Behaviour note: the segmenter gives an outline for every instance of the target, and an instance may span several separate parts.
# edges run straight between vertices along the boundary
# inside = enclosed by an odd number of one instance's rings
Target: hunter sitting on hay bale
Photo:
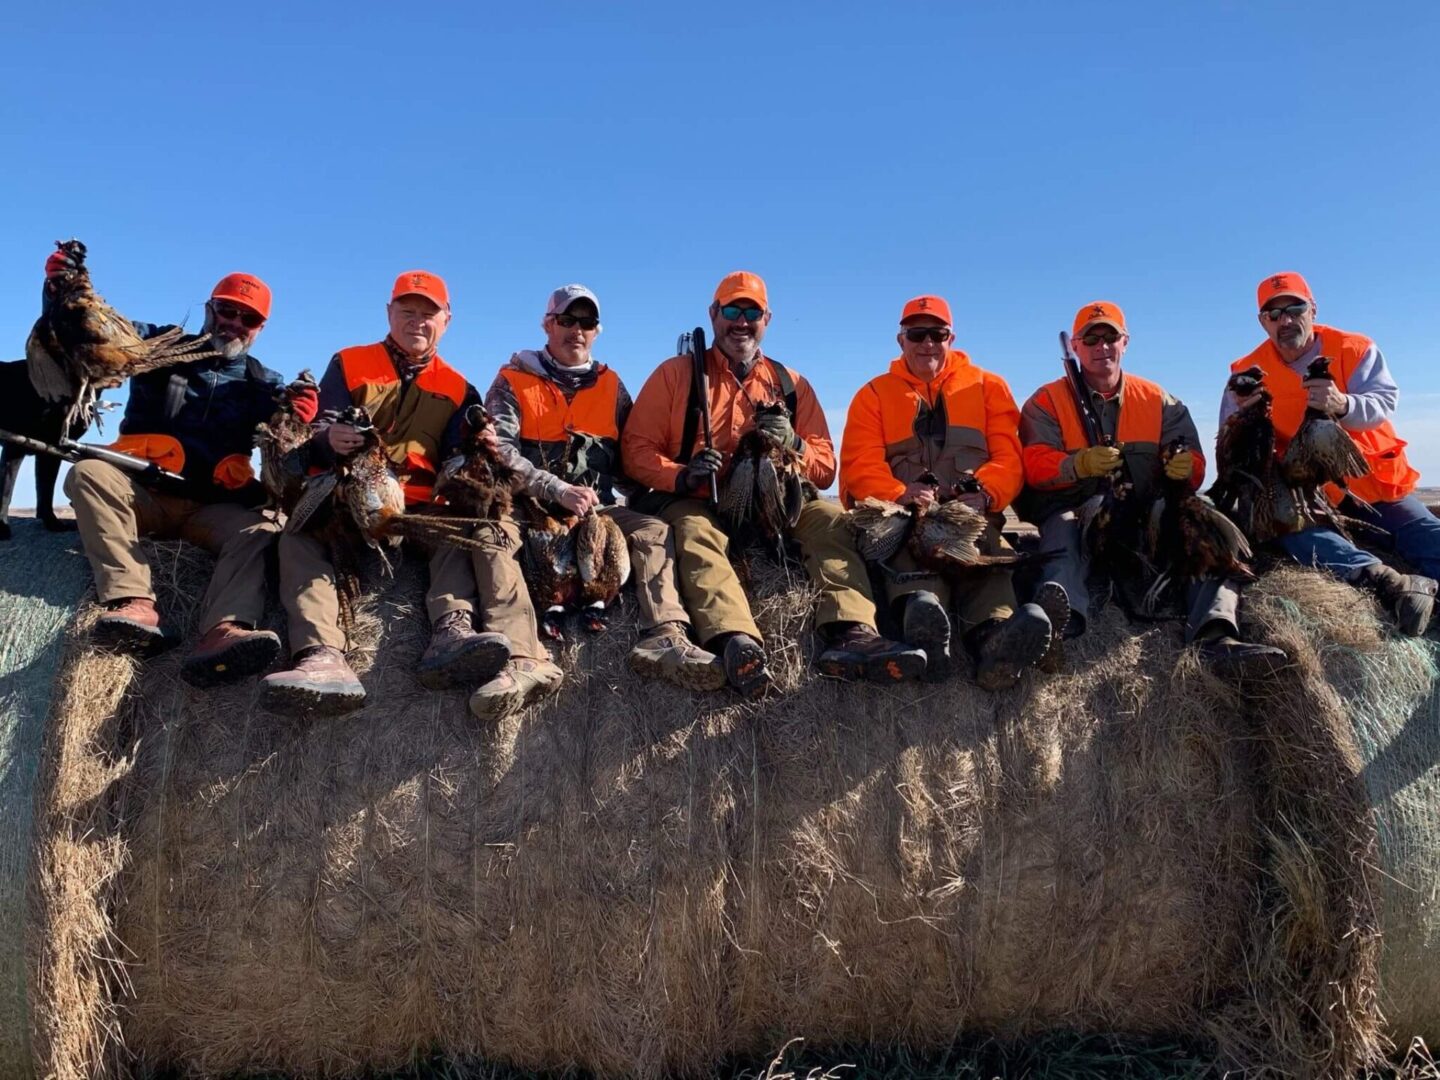
[[[967,1031],[1026,1036],[1055,1029],[1198,1035],[1224,1063],[1309,1076],[1349,1074],[1415,1034],[1440,1037],[1434,894],[1440,878],[1433,646],[1383,630],[1368,599],[1327,576],[1292,568],[1266,574],[1247,594],[1246,631],[1290,654],[1288,667],[1239,689],[1206,673],[1172,624],[1129,625],[1113,607],[1095,613],[1066,670],[994,696],[953,678],[943,685],[855,686],[814,673],[806,587],[757,562],[750,583],[777,690],[756,703],[692,693],[625,670],[634,617],[628,598],[611,632],[565,647],[566,685],[543,705],[489,726],[474,721],[463,693],[422,694],[414,671],[427,637],[421,574],[409,564],[370,602],[351,662],[366,686],[366,708],[344,718],[297,722],[260,710],[254,682],[201,693],[179,680],[176,653],[142,665],[86,646],[87,609],[71,638],[37,798],[31,951],[32,1043],[38,1072],[59,1077],[119,1076],[137,1066],[211,1077],[252,1069],[315,1077],[396,1068],[429,1054],[607,1074],[702,1074],[727,1055],[766,1055],[794,1034],[817,1046],[865,1042],[936,1051]],[[162,601],[192,636],[208,560],[187,546],[155,545]]]

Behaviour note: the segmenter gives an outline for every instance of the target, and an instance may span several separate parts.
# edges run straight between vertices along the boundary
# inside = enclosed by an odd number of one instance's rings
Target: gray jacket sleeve
[[[1162,422],[1160,440],[1162,449],[1178,439],[1183,437],[1191,451],[1204,455],[1204,451],[1199,442],[1198,432],[1187,407],[1167,391],[1164,394],[1162,404]]]
[[[1059,421],[1037,403],[1033,395],[1022,407],[1019,433],[1022,447],[1039,444],[1064,452],[1064,440]],[[1058,475],[1048,482],[1030,485],[1042,491],[1073,486],[1078,480],[1075,470],[1075,455],[1069,452],[1061,464]]]
[[[570,485],[560,477],[537,466],[524,456],[520,448],[520,416],[518,403],[509,382],[498,373],[486,395],[485,406],[493,421],[498,439],[502,461],[516,472],[527,493],[536,498],[554,502]]]
[[[1378,347],[1372,344],[1352,373],[1347,390],[1348,411],[1340,419],[1341,426],[1349,430],[1360,431],[1373,429],[1391,417],[1398,402],[1398,388]]]

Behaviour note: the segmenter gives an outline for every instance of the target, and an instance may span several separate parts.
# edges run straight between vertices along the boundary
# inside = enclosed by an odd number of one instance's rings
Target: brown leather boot
[[[132,597],[108,603],[106,612],[98,619],[92,631],[92,639],[97,647],[133,655],[153,655],[174,646],[177,639],[162,627],[159,613],[153,600],[145,597]]]
[[[715,655],[698,647],[690,641],[686,626],[677,622],[667,622],[652,629],[630,650],[629,661],[631,668],[642,676],[664,679],[689,690],[718,690],[726,684],[726,669]]]
[[[275,660],[280,650],[280,638],[271,631],[257,630],[235,621],[222,621],[210,629],[181,665],[181,676],[192,685],[203,688],[234,682],[264,670]]]
[[[271,711],[285,715],[310,714],[328,716],[344,715],[363,706],[366,692],[340,650],[329,646],[315,646],[297,652],[292,669],[269,674],[262,679],[262,705]]]
[[[859,622],[843,626],[835,625],[822,628],[822,637],[828,644],[816,660],[817,667],[825,674],[844,679],[863,679],[870,682],[889,683],[918,679],[927,671],[927,657],[926,650],[884,638],[871,627]]]
[[[460,686],[475,688],[488,682],[504,668],[510,657],[510,642],[505,635],[491,632],[479,633],[473,629],[471,612],[455,611],[442,616],[433,623],[430,641],[417,666],[417,676],[422,685],[431,690],[441,690]]]

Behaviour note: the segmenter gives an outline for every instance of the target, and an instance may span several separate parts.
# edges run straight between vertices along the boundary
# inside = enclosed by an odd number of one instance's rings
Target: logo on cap
[[[1101,304],[1095,304],[1092,308],[1090,313],[1093,319],[1105,316],[1106,314],[1105,308]]]
[[[1276,275],[1270,280],[1271,287],[1278,290],[1288,286],[1288,278],[1283,275]]]
[[[421,287],[424,283],[424,279],[423,275],[417,273],[411,275],[411,285],[414,287]]]
[[[234,283],[235,289],[242,294],[248,296],[254,292],[254,288],[250,282],[242,279]]]
[[[923,298],[918,301],[917,308],[922,311],[927,311],[930,305],[928,298]]]

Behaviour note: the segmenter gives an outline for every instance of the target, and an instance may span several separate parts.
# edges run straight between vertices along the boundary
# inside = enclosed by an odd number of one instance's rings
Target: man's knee
[[[673,521],[670,527],[672,531],[677,549],[684,550],[708,549],[724,552],[728,547],[728,539],[718,525],[702,514],[683,515]]]
[[[98,493],[115,489],[118,484],[122,483],[128,486],[129,481],[116,467],[104,462],[92,459],[83,459],[73,464],[63,486],[64,493],[74,502],[92,498]]]
[[[822,499],[814,499],[803,506],[795,527],[796,538],[817,537],[824,535],[841,535],[848,540],[852,535],[848,525],[848,517],[838,504]]]

